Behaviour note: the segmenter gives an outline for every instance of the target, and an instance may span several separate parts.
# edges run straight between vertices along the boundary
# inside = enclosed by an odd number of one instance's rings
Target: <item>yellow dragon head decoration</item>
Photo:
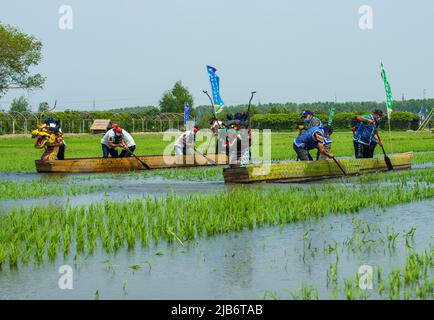
[[[38,129],[33,130],[32,133],[32,138],[36,138],[37,139],[34,145],[36,149],[37,148],[40,149],[51,146],[51,145],[55,144],[56,140],[56,135],[54,132],[50,132],[49,127],[49,126],[45,124],[38,125]]]

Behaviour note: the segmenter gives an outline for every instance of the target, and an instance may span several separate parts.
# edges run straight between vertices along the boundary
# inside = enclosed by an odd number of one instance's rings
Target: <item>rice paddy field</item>
[[[392,132],[390,140],[389,133],[383,133],[386,150],[390,153],[414,151],[413,169],[339,178],[307,183],[277,183],[241,185],[224,184],[221,167],[157,170],[118,174],[54,175],[36,173],[33,161],[41,156],[41,150],[33,149],[31,138],[2,138],[0,142],[0,299],[319,299],[434,299],[434,137],[431,133]],[[66,136],[67,157],[101,156],[99,136]],[[272,160],[296,159],[291,145],[296,133],[272,133],[271,138]],[[168,142],[163,140],[161,134],[134,135],[138,147],[135,154],[161,154]],[[353,155],[352,134],[338,132],[333,134],[333,152],[336,156],[349,157]],[[68,291],[59,289],[59,267],[69,265],[73,272],[73,288]]]

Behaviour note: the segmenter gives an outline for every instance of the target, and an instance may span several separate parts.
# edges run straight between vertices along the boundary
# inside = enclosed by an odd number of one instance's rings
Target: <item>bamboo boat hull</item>
[[[339,176],[344,175],[334,161],[324,160],[325,161],[289,162],[283,162],[267,164],[254,164],[239,168],[225,168],[223,172],[225,183],[242,183],[267,182],[296,182],[309,181]],[[339,162],[348,175],[353,175],[388,170],[383,156],[367,159],[339,159]],[[411,168],[413,152],[389,155],[395,171],[399,170]]]
[[[91,173],[114,172],[128,172],[133,171],[146,170],[142,163],[132,156],[127,158],[71,158],[63,160],[56,160],[48,161],[36,160],[35,163],[37,172],[46,173]],[[179,168],[185,168],[192,167],[218,165],[227,163],[227,156],[224,154],[215,155],[211,154],[206,157],[199,155],[175,156],[149,155],[137,157],[144,162],[152,169]]]

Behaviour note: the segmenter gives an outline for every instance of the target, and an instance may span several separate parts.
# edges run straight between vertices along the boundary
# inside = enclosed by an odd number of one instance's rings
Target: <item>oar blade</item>
[[[394,169],[392,163],[390,159],[386,154],[384,158],[385,160],[385,162],[387,166],[388,170],[392,170]]]
[[[346,172],[338,161],[334,156],[333,158],[332,158],[341,171],[342,171],[343,175],[347,176],[346,175],[348,174]]]
[[[393,166],[391,161],[389,157],[388,157],[386,153],[383,145],[381,145],[381,148],[383,152],[386,165],[388,169],[389,170],[393,170]]]

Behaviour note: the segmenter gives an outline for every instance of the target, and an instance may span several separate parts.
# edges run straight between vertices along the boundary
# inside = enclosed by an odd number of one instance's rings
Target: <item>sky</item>
[[[202,90],[211,90],[205,65],[214,65],[220,78],[221,96],[227,105],[247,103],[252,90],[257,90],[254,103],[283,102],[346,101],[385,101],[384,88],[379,70],[379,63],[383,60],[396,99],[422,98],[424,88],[428,97],[434,96],[434,43],[431,38],[434,27],[434,0],[402,0],[216,0],[124,0],[120,1],[98,0],[50,0],[38,1],[18,0],[10,1],[2,0],[0,7],[0,20],[36,37],[43,43],[43,61],[31,70],[47,77],[43,90],[27,91],[11,91],[0,99],[0,109],[8,109],[11,99],[22,94],[28,97],[34,111],[42,100],[52,104],[57,100],[57,110],[71,109],[80,110],[91,109],[95,98],[95,110],[142,105],[156,105],[164,91],[170,89],[178,79],[192,91],[196,106],[209,103]],[[69,5],[72,10],[72,29],[63,30],[59,26],[61,5]],[[365,4],[372,8],[372,29],[360,29],[359,20],[366,21],[358,9]]]

